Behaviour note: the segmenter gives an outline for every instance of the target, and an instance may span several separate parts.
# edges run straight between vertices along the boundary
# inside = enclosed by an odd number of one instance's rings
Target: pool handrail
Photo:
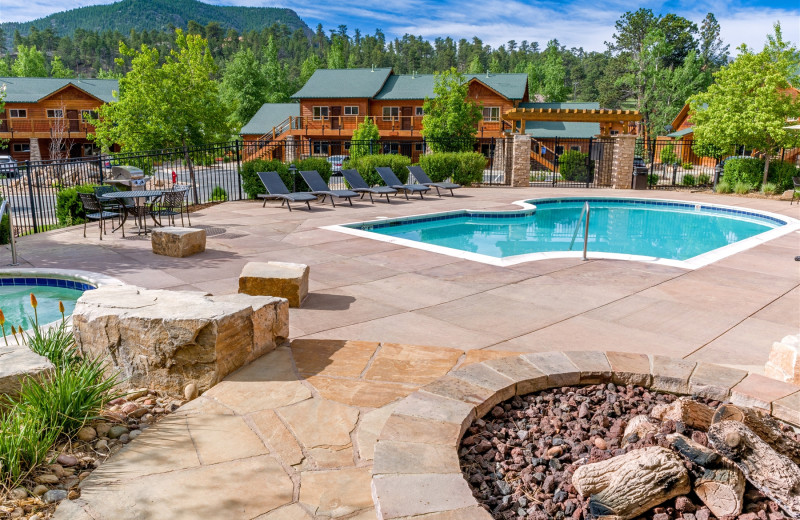
[[[10,242],[12,257],[12,262],[10,265],[14,266],[18,265],[15,241],[13,221],[11,213],[11,208],[9,199],[4,199],[0,205],[0,223],[2,220],[3,214],[7,211],[9,218]]]
[[[588,211],[589,205],[588,201],[585,201],[580,215],[574,230],[572,238],[568,250],[572,250],[572,248],[576,239],[579,228],[582,221],[585,213]]]

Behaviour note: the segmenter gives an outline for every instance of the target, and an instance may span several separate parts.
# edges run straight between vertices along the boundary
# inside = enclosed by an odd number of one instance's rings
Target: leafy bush
[[[658,184],[659,180],[659,176],[656,174],[648,174],[648,186],[655,186]]]
[[[768,175],[768,181],[776,185],[776,192],[794,188],[793,187],[792,177],[800,175],[800,169],[790,163],[781,161],[771,161],[769,166]],[[763,164],[762,166],[762,177],[763,175]]]
[[[711,184],[711,179],[710,175],[706,174],[702,173],[704,174],[699,174],[697,177],[697,185],[705,186]]]
[[[343,164],[343,168],[347,169],[352,168],[357,170],[369,186],[379,185],[383,184],[380,177],[374,168],[377,167],[390,167],[401,182],[407,183],[409,174],[407,166],[411,165],[411,159],[405,156],[396,154],[382,154],[380,155],[368,155],[354,159],[350,159]]]
[[[0,245],[10,243],[10,222],[8,213],[4,213],[0,221]],[[0,196],[0,205],[4,199]]]
[[[356,129],[353,133],[351,141],[350,157],[355,159],[369,154],[377,148],[377,143],[380,138],[380,131],[371,118],[365,116],[364,121],[359,123]],[[369,141],[374,141],[374,146],[370,147]]]
[[[692,170],[693,168],[693,164],[689,162],[685,162],[682,164],[682,168],[688,170]]]
[[[242,178],[242,189],[250,199],[255,199],[258,194],[266,194],[266,189],[257,175],[258,172],[278,171],[282,178],[289,176],[288,166],[279,160],[268,160],[259,159],[245,162],[244,162],[240,170],[240,175]],[[291,184],[287,185],[291,190]]]
[[[670,143],[663,147],[660,153],[660,159],[662,164],[674,164],[678,162],[678,158],[674,151],[674,144]]]
[[[769,182],[762,184],[761,191],[766,195],[773,195],[777,192],[778,188],[777,187],[774,183]]]
[[[442,153],[435,153],[421,156],[419,164],[433,182],[442,182],[452,177],[454,183],[465,185],[481,182],[483,178],[483,172],[486,166],[486,159],[483,154],[476,152],[446,152]]]
[[[56,216],[59,223],[64,226],[69,226],[84,223],[86,219],[84,210],[78,193],[93,193],[93,188],[97,185],[93,184],[84,184],[60,190],[57,194],[56,201]]]
[[[588,155],[577,150],[570,150],[559,156],[559,170],[562,178],[568,181],[585,182],[591,182],[593,175],[594,161],[589,160]]]
[[[319,157],[310,157],[292,163],[297,167],[296,182],[297,191],[311,191],[300,175],[300,171],[316,170],[327,184],[332,174],[332,165],[325,158]],[[292,190],[293,182],[291,174],[287,171],[286,175],[280,175],[289,189]]]
[[[742,195],[749,193],[753,189],[753,185],[749,183],[740,181],[735,184],[733,188],[734,193]]]
[[[696,184],[696,180],[694,176],[694,175],[689,174],[685,174],[682,179],[682,185],[688,187],[697,185]]]
[[[727,194],[734,192],[729,182],[723,180],[719,182],[718,183],[716,187],[716,193]]]
[[[210,200],[213,201],[228,201],[228,195],[227,191],[220,186],[216,185],[211,193]]]
[[[737,183],[745,183],[756,187],[760,186],[763,177],[764,161],[757,158],[731,158],[725,161],[723,175],[723,179],[732,186],[736,186]]]

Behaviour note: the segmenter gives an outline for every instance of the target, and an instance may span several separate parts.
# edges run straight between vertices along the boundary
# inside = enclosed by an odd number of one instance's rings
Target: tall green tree
[[[355,159],[370,154],[372,149],[371,142],[376,142],[380,140],[380,133],[377,126],[371,118],[365,117],[363,122],[359,123],[357,127],[353,132],[352,141],[350,149],[350,158]]]
[[[300,78],[300,84],[304,85],[317,69],[321,68],[322,62],[316,54],[310,54],[303,62],[301,67]]]
[[[472,150],[477,130],[477,125],[482,118],[481,108],[468,98],[469,85],[464,75],[458,72],[454,67],[441,73],[436,74],[434,80],[434,97],[425,99],[423,107],[424,111],[422,134],[435,152],[454,151],[467,151]]]
[[[329,69],[344,69],[346,64],[344,52],[344,38],[334,34],[330,48],[328,52],[327,67]]]
[[[783,39],[780,24],[775,24],[774,32],[761,52],[755,53],[744,45],[739,47],[739,55],[732,63],[720,69],[714,76],[714,82],[707,91],[697,94],[690,99],[691,118],[694,123],[694,141],[700,145],[711,143],[724,147],[743,145],[765,155],[763,182],[767,181],[770,157],[778,153],[780,149],[800,146],[800,137],[797,132],[785,129],[787,121],[800,118],[800,103],[787,92],[800,69],[800,55],[796,47]]]
[[[539,93],[543,95],[546,101],[551,102],[562,102],[567,100],[571,89],[566,84],[566,71],[557,40],[551,40],[542,54],[541,76],[539,86]]]
[[[704,69],[710,74],[714,72],[727,63],[729,55],[729,46],[723,43],[720,36],[721,28],[719,23],[713,13],[708,13],[702,23],[700,31],[700,40],[699,47]]]
[[[220,87],[220,97],[223,103],[229,110],[228,121],[232,128],[237,131],[250,120],[267,100],[270,86],[252,49],[248,48],[237,52],[224,70]]]
[[[263,71],[263,75],[266,81],[267,95],[266,93],[267,102],[274,103],[282,103],[290,101],[291,89],[284,66],[278,58],[278,49],[274,38],[270,36],[265,53],[265,61]]]
[[[22,44],[17,46],[17,56],[11,67],[11,72],[13,76],[20,77],[48,77],[45,61],[43,53],[38,50],[35,45],[27,46]]]
[[[56,55],[52,58],[51,65],[50,76],[54,78],[64,78],[66,79],[75,77],[75,72],[66,67],[63,63],[60,57]]]

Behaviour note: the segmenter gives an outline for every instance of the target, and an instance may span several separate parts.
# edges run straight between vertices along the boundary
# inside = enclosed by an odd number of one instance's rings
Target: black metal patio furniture
[[[795,198],[800,198],[800,176],[794,176],[793,178],[792,176],[793,186],[793,190],[792,197],[790,201],[790,205],[792,205]]]
[[[107,193],[102,196],[102,200],[118,200],[123,201],[125,209],[122,213],[122,220],[119,226],[112,231],[122,228],[124,237],[124,224],[126,223],[128,216],[133,216],[136,220],[139,235],[149,233],[147,226],[147,217],[149,216],[157,227],[161,225],[154,214],[152,208],[152,200],[160,197],[165,192],[162,190],[133,190],[129,191],[120,191]],[[126,200],[130,200],[132,204],[128,205]]]
[[[309,211],[311,210],[310,201],[318,199],[316,196],[306,192],[291,192],[288,190],[277,172],[274,171],[270,172],[258,172],[257,174],[268,193],[266,194],[259,194],[257,198],[263,198],[264,200],[262,207],[265,207],[267,199],[280,199],[282,207],[285,203],[291,213],[292,210],[289,202],[306,202]]]
[[[437,195],[441,197],[440,189],[450,190],[452,196],[454,196],[453,190],[463,187],[459,184],[450,182],[433,182],[420,166],[406,166],[412,176],[416,179],[418,183],[424,186],[436,188]]]
[[[167,217],[169,222],[175,225],[175,216],[180,215],[181,221],[181,226],[184,227],[184,223],[183,214],[186,213],[186,218],[191,228],[191,223],[189,215],[187,195],[190,188],[183,186],[179,187],[175,186],[172,190],[163,192],[162,196],[154,204],[153,212],[158,218],[160,224],[163,217]]]
[[[105,211],[97,196],[91,193],[78,193],[85,213],[84,230],[83,229],[84,239],[86,236],[86,226],[88,221],[98,221],[100,233],[100,240],[102,240],[103,234],[106,233],[105,228],[105,221],[114,218],[120,217],[120,213],[111,211]],[[123,238],[124,236],[124,228],[123,230]]]
[[[424,199],[423,193],[428,191],[432,188],[418,184],[403,184],[398,178],[390,167],[375,167],[375,169],[386,185],[397,190],[403,190],[407,200],[409,199],[408,194],[410,192],[415,193],[415,192],[420,194],[421,199]]]
[[[326,197],[330,197],[333,207],[335,207],[334,197],[346,199],[352,207],[352,202],[351,198],[359,195],[353,190],[331,190],[325,181],[315,169],[308,171],[301,171],[300,175],[309,187],[312,195],[321,196],[323,204]]]
[[[387,203],[391,203],[389,196],[391,194],[396,194],[397,190],[388,186],[380,186],[370,187],[356,169],[343,169],[341,173],[352,190],[361,194],[362,200],[365,194],[369,194],[370,200],[374,205],[373,194],[382,195],[386,196]]]

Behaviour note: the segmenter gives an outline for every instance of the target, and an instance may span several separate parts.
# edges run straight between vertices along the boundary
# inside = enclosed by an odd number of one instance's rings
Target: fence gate
[[[530,166],[530,185],[537,187],[565,187],[588,188],[611,186],[611,171],[613,160],[614,138],[539,138],[533,137],[531,141]]]

